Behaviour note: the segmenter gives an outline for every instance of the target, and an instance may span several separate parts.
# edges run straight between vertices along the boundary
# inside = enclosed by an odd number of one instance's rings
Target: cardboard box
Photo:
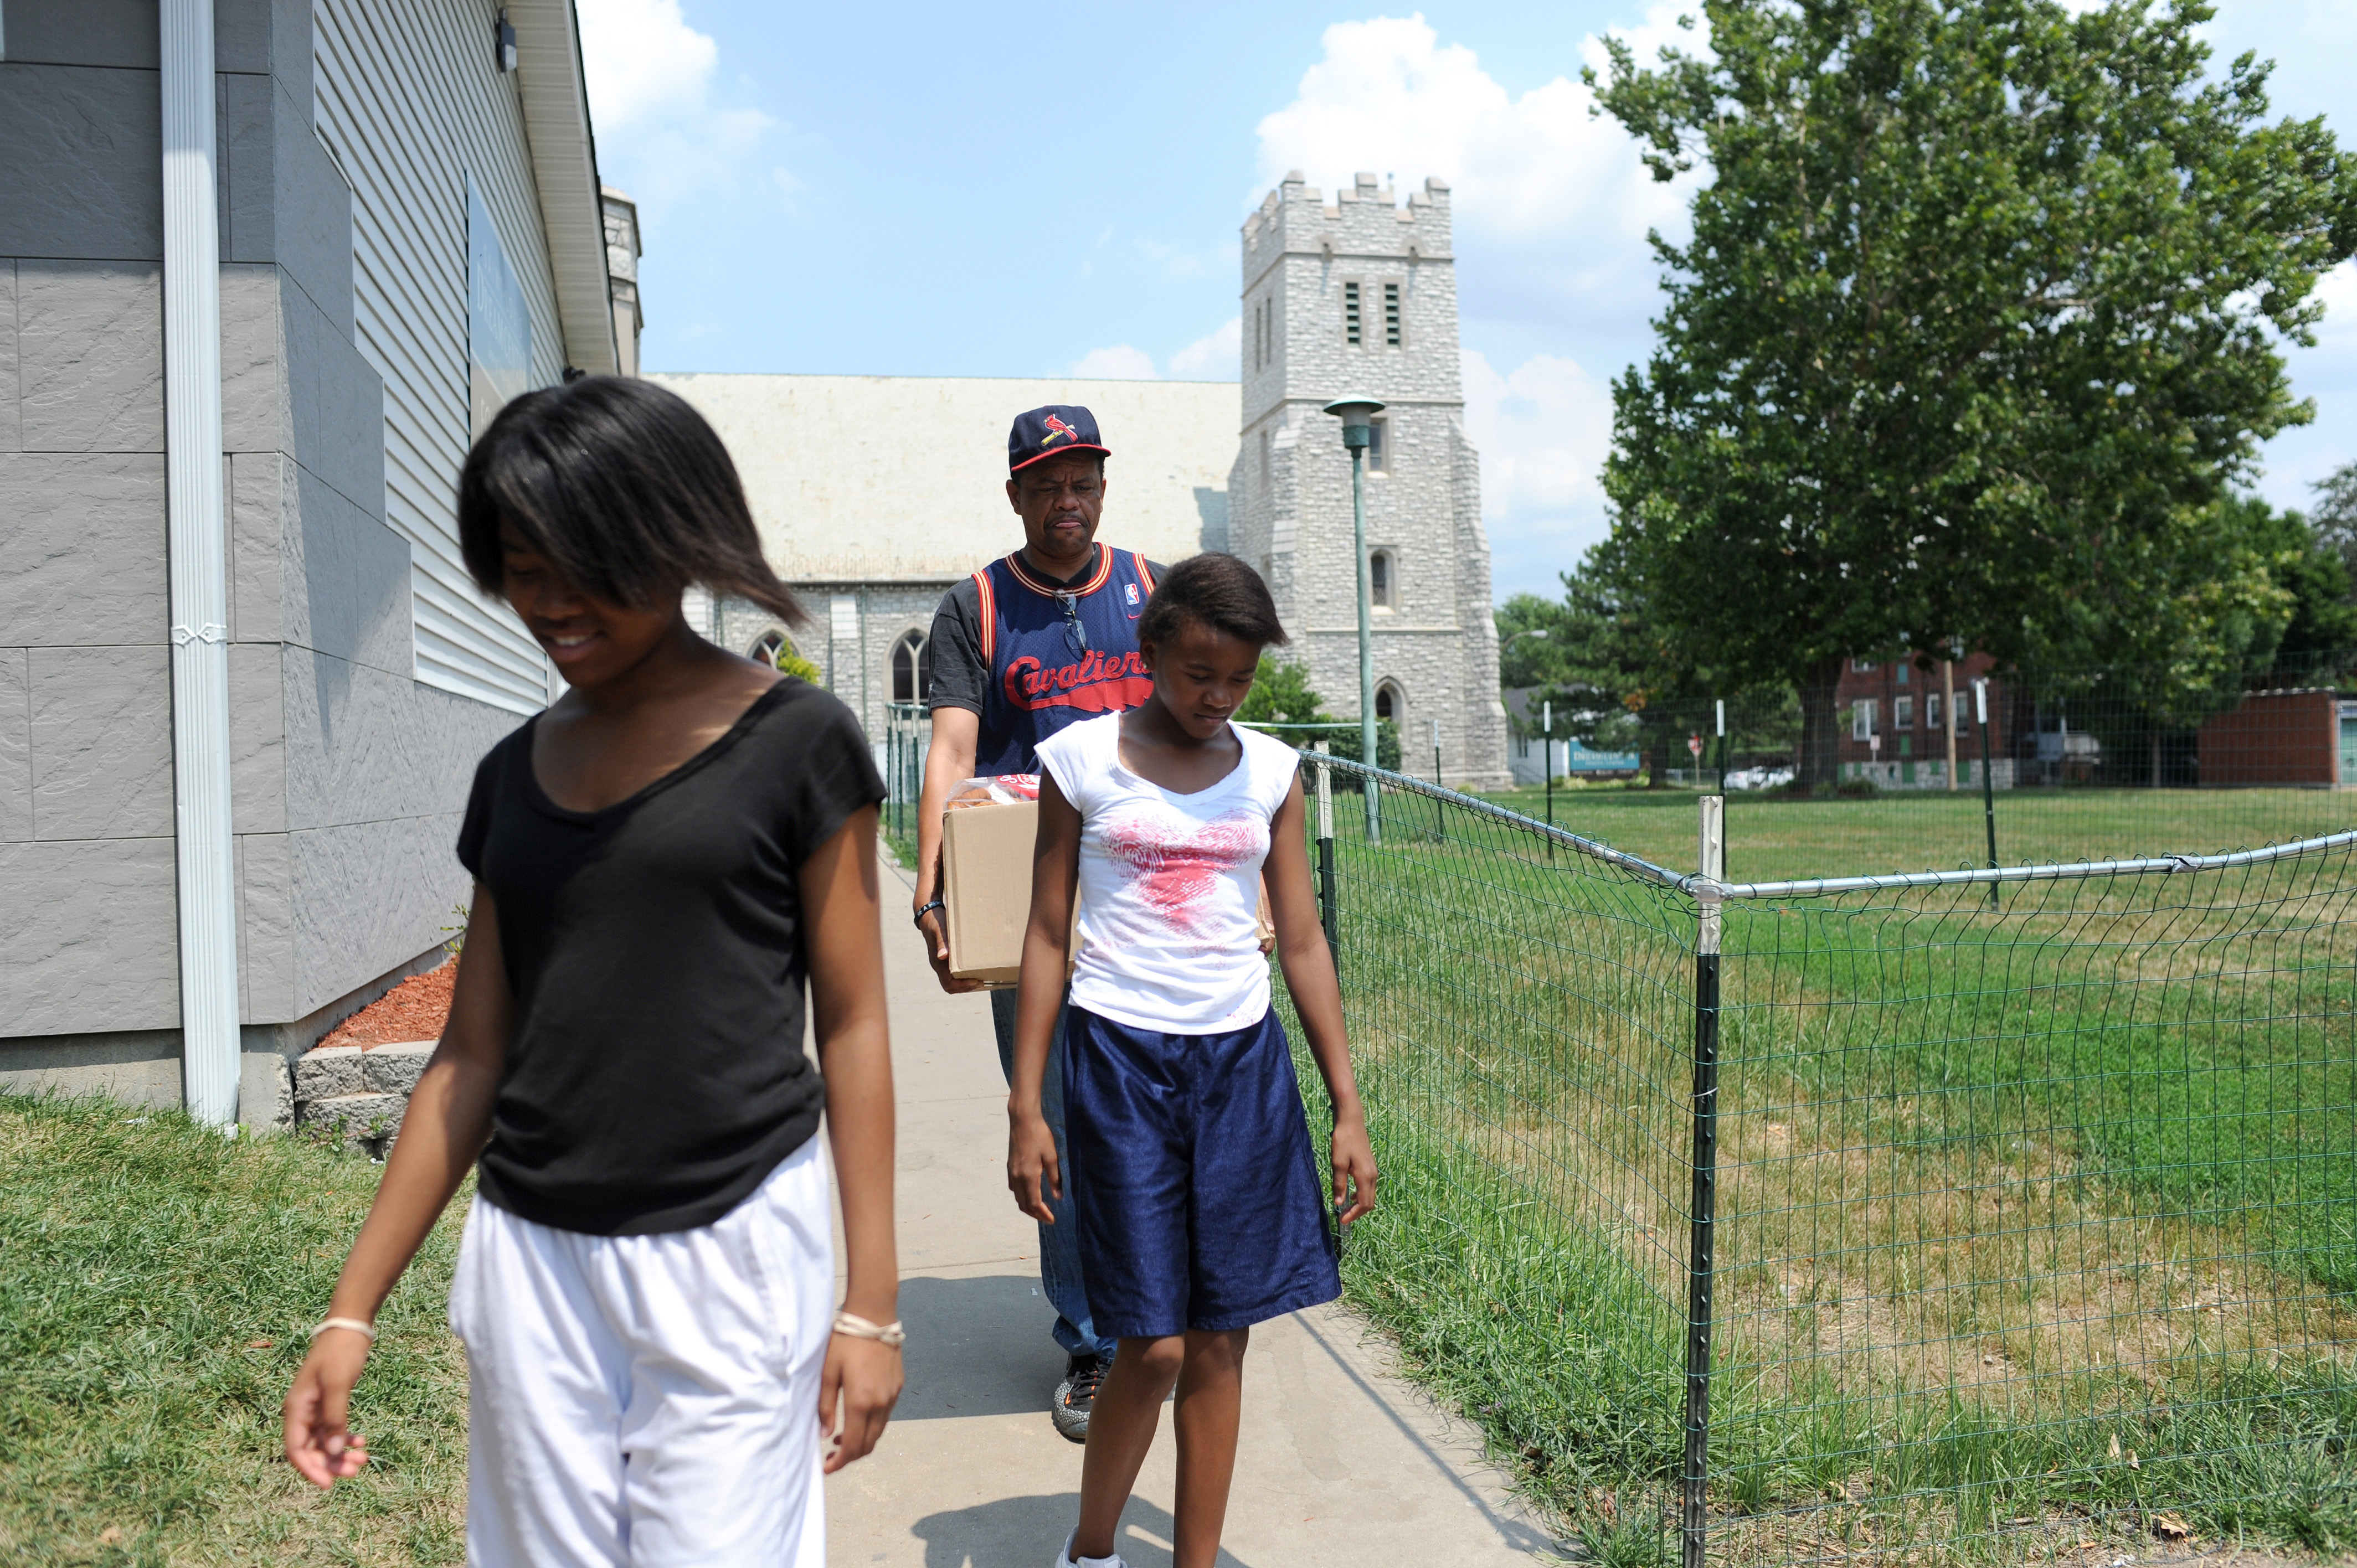
[[[944,813],[942,842],[944,917],[952,977],[980,981],[993,988],[1013,987],[1019,979],[1024,933],[1028,920],[1038,818],[1037,801],[959,806]]]
[[[1015,987],[1019,982],[1023,942],[1029,914],[1038,824],[1037,801],[954,805],[944,813],[942,842],[944,921],[952,978],[976,980],[992,989]],[[1257,922],[1262,941],[1274,941],[1275,926],[1265,880],[1259,890]],[[1077,960],[1077,888],[1067,954],[1067,979]]]

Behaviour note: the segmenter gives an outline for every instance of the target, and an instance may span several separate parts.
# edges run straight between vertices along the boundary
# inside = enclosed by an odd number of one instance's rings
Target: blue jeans
[[[1063,1174],[1063,1197],[1049,1200],[1057,1223],[1039,1225],[1042,1291],[1058,1314],[1051,1336],[1069,1356],[1097,1356],[1109,1361],[1116,1350],[1115,1341],[1098,1337],[1092,1324],[1080,1256],[1077,1218],[1073,1210],[1071,1176],[1065,1133],[1062,1063],[1066,1010],[1059,1008],[1043,1086],[1043,1113],[1055,1140],[1060,1168]],[[1011,1085],[1017,992],[1011,988],[990,993],[994,1026],[1002,1069]]]

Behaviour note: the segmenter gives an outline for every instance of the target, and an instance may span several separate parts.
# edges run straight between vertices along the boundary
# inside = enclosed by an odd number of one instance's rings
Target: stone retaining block
[[[436,1045],[431,1041],[385,1044],[365,1048],[353,1046],[323,1047],[308,1051],[294,1064],[295,1123],[298,1129],[339,1132],[343,1142],[381,1157],[388,1149],[402,1122],[408,1100]]]

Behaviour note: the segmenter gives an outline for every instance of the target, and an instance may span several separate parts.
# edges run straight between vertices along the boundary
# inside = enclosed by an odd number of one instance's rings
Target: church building
[[[1399,725],[1405,770],[1428,772],[1437,723],[1443,781],[1456,788],[1497,788],[1508,783],[1507,724],[1500,700],[1489,547],[1480,516],[1479,456],[1465,434],[1448,186],[1432,178],[1402,207],[1365,172],[1330,207],[1293,171],[1243,227],[1243,312],[1241,440],[1230,478],[1231,548],[1262,571],[1311,683],[1331,713],[1359,717],[1359,681],[1351,460],[1325,403],[1351,393],[1381,400],[1363,478],[1377,715]]]
[[[928,693],[928,645],[934,611],[950,585],[1023,544],[1022,524],[1005,495],[1007,429],[1017,413],[1054,403],[1090,407],[1110,450],[1100,542],[1165,563],[1228,547],[1227,468],[1234,448],[1235,383],[695,373],[649,376],[688,400],[716,426],[735,458],[768,555],[814,619],[792,629],[750,604],[690,605],[708,637],[740,652],[762,656],[787,647],[817,668],[826,686],[858,714],[872,741],[883,744],[888,703],[922,703]]]
[[[1507,725],[1499,699],[1488,546],[1479,510],[1479,457],[1465,435],[1448,187],[1436,179],[1401,208],[1365,174],[1329,208],[1294,174],[1244,223],[1242,382],[705,374],[654,375],[709,417],[737,458],[767,551],[816,619],[791,629],[747,605],[700,606],[708,636],[746,653],[792,647],[857,714],[881,750],[889,704],[924,703],[931,614],[948,586],[1023,541],[1004,493],[1006,430],[1017,412],[1052,403],[1089,406],[1112,453],[1101,542],[1168,564],[1201,551],[1233,551],[1263,572],[1295,643],[1281,656],[1304,662],[1329,714],[1357,718],[1359,692],[1350,457],[1323,404],[1349,392],[1383,400],[1365,481],[1378,714],[1399,725],[1406,768],[1429,773],[1437,722],[1445,782],[1481,789],[1507,783]]]

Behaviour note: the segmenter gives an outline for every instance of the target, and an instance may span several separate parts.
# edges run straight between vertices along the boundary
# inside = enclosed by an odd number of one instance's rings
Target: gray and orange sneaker
[[[1111,1366],[1110,1359],[1092,1356],[1070,1356],[1063,1380],[1058,1386],[1051,1407],[1051,1418],[1058,1433],[1072,1443],[1085,1443],[1091,1413],[1097,1392]]]

